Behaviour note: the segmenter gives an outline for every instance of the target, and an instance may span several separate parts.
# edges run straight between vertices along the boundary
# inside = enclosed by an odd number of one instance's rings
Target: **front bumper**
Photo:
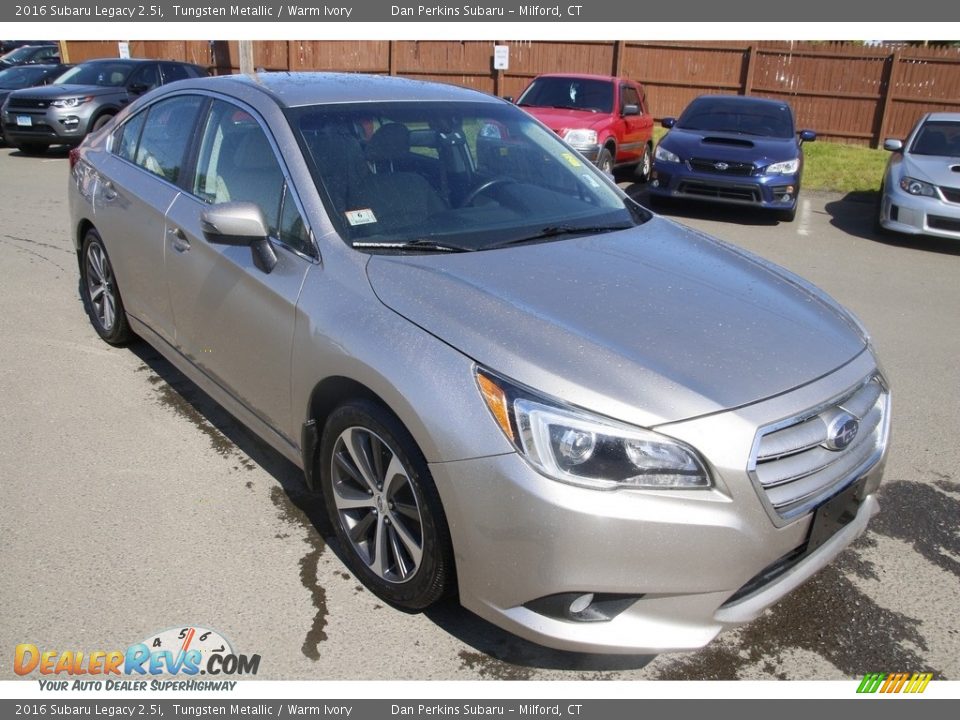
[[[654,173],[650,187],[650,193],[658,197],[687,199],[779,210],[789,210],[795,208],[800,186],[800,175],[731,175],[696,171],[684,162],[677,163],[658,160],[654,164]]]
[[[717,487],[700,491],[597,491],[566,485],[541,476],[516,454],[430,465],[447,514],[454,545],[462,604],[487,620],[529,640],[557,649],[590,652],[642,654],[701,648],[726,627],[751,620],[827,564],[862,532],[878,507],[875,495],[884,468],[884,457],[849,481],[863,480],[865,497],[854,518],[815,550],[790,565],[767,583],[752,584],[757,575],[806,543],[813,517],[810,513],[782,527],[775,527],[747,473],[748,458],[759,428],[771,420],[803,411],[843,391],[875,370],[867,352],[827,378],[769,401],[721,415],[665,426],[661,430],[697,447],[709,463]],[[574,597],[589,594],[624,602],[613,618],[589,621],[544,612],[538,602],[551,596]]]
[[[927,235],[952,239],[960,239],[960,203],[947,202],[939,198],[919,196],[915,196],[905,192],[898,187],[887,188],[882,197],[879,218],[881,226],[889,230],[909,235]]]
[[[79,145],[88,132],[93,109],[82,105],[75,108],[22,109],[5,107],[2,115],[3,133],[10,144],[35,143]]]
[[[601,148],[600,144],[578,145],[574,145],[570,145],[581,154],[585,158],[591,162],[596,164]]]

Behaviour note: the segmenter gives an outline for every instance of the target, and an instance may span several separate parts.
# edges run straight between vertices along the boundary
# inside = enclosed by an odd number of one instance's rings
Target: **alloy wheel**
[[[408,471],[394,449],[379,436],[367,428],[355,426],[346,429],[338,436],[333,452],[331,472],[333,495],[339,521],[352,548],[371,571],[389,583],[403,583],[415,576],[423,559],[423,519],[421,509]]]

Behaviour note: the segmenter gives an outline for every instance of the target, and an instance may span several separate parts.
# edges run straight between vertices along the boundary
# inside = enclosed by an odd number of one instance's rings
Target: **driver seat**
[[[380,127],[369,140],[366,149],[366,159],[373,172],[363,178],[357,191],[351,194],[350,203],[352,209],[372,209],[376,217],[378,225],[381,229],[393,230],[420,223],[430,216],[448,209],[447,205],[425,178],[416,173],[396,169],[410,153],[410,142],[409,131],[404,124],[390,123]]]

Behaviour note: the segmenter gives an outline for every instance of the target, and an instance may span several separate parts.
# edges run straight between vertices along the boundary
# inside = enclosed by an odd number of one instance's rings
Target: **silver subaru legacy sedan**
[[[284,456],[303,468],[308,486],[322,494],[346,562],[365,586],[393,606],[415,611],[455,594],[466,608],[517,635],[554,648],[603,653],[647,653],[702,647],[726,627],[749,621],[814,574],[862,533],[874,512],[890,427],[889,392],[864,329],[852,315],[807,282],[753,255],[649,213],[540,123],[507,102],[467,89],[387,77],[274,73],[183,81],[144,95],[71,154],[70,206],[82,297],[95,331],[111,345],[141,337]]]

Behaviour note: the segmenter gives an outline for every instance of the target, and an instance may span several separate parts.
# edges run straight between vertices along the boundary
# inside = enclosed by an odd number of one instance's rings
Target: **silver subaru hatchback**
[[[450,593],[476,614],[527,639],[563,650],[644,654],[704,646],[725,627],[749,621],[819,570],[862,533],[874,512],[890,427],[889,393],[865,331],[853,316],[809,283],[748,253],[649,213],[544,126],[511,104],[471,90],[388,77],[273,73],[184,81],[141,97],[71,155],[70,203],[83,300],[95,331],[111,345],[143,338],[285,457],[303,468],[308,485],[323,496],[345,561],[364,585],[396,608],[424,609]]]

